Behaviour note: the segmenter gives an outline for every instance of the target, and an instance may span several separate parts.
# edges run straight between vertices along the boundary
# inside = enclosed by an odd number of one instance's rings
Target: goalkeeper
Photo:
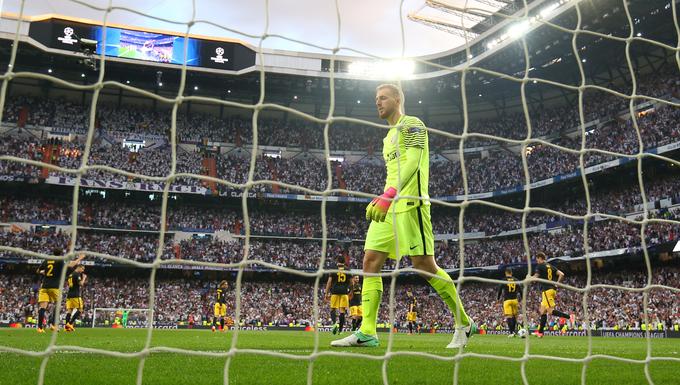
[[[383,194],[372,201],[366,208],[366,218],[371,221],[364,246],[363,273],[379,273],[388,257],[396,259],[404,255],[410,256],[414,268],[435,275],[425,277],[446,304],[454,316],[456,324],[454,336],[447,348],[464,348],[475,325],[465,312],[453,282],[447,273],[437,265],[434,259],[434,240],[430,216],[430,205],[428,192],[429,164],[428,134],[422,121],[417,118],[403,114],[403,94],[397,86],[385,83],[376,88],[376,104],[379,117],[386,120],[391,127],[383,141],[383,155],[387,170],[387,179]],[[377,317],[383,290],[382,277],[365,276],[362,288],[363,321],[360,329],[347,337],[332,342],[331,346],[339,347],[354,346],[379,346],[376,329]],[[400,196],[398,201],[392,202],[398,192]]]

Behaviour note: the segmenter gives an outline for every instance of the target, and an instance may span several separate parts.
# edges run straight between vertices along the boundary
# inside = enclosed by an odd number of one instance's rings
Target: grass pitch
[[[222,384],[227,360],[225,355],[232,343],[232,333],[215,333],[205,330],[153,330],[151,347],[168,347],[207,352],[202,356],[163,352],[154,352],[146,357],[143,367],[143,384]],[[236,354],[229,363],[229,384],[306,384],[310,361],[278,357],[253,353],[248,349],[260,349],[303,357],[310,354],[314,346],[314,332],[260,331],[239,331],[237,348],[245,350]],[[57,349],[46,363],[45,384],[132,384],[136,381],[140,358],[112,357],[95,353],[83,353]],[[323,355],[314,359],[312,375],[314,384],[382,384],[382,361],[364,358]],[[438,360],[434,357],[396,355],[387,360],[386,371],[390,384],[453,384],[455,362]],[[56,344],[63,347],[76,346],[126,353],[138,352],[145,346],[147,330],[123,329],[80,329],[73,333],[58,333]],[[467,355],[458,361],[459,384],[522,384],[521,363]],[[608,385],[647,384],[643,364],[629,363],[594,357],[585,369],[587,384]],[[581,384],[582,363],[557,361],[546,358],[532,358],[526,365],[526,375],[530,384]],[[0,384],[34,384],[38,382],[39,371],[43,358],[10,353],[3,348],[0,352]],[[680,383],[680,342],[672,339],[652,340],[652,356],[673,357],[676,361],[654,361],[649,366],[649,374],[656,385]],[[579,359],[587,355],[588,339],[584,337],[546,337],[540,340],[533,338],[529,339],[531,354]],[[452,336],[445,334],[402,335],[396,334],[391,351],[400,353],[423,352],[443,357],[453,357],[457,352],[443,349]],[[475,335],[465,349],[466,353],[491,354],[504,357],[522,357],[525,347],[525,340],[507,338],[503,336]],[[644,359],[648,353],[645,339],[592,338],[592,353],[632,359]],[[51,334],[38,334],[33,329],[0,329],[0,346],[40,352],[47,348]],[[330,349],[329,342],[336,337],[328,333],[320,333],[319,352],[341,351],[380,356],[386,352],[388,335],[381,335],[381,348]]]

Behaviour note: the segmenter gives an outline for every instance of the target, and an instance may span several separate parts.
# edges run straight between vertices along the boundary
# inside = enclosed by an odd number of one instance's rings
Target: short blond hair
[[[382,89],[389,89],[393,95],[393,96],[397,97],[400,101],[400,105],[399,109],[402,114],[404,114],[404,107],[405,97],[402,89],[397,85],[389,83],[383,83],[385,84],[381,84],[376,87],[376,92]]]

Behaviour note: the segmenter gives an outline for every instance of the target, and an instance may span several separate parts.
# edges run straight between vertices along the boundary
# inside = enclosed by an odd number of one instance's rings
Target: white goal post
[[[129,314],[131,312],[144,313],[148,313],[144,317],[144,325],[146,325],[146,321],[152,309],[144,308],[101,308],[95,307],[93,310],[93,314],[91,323],[91,327],[95,328],[97,324],[97,314],[105,313],[104,317],[107,319],[111,319],[105,314],[112,313],[114,317],[117,312],[125,313]],[[123,328],[127,325],[122,325]]]

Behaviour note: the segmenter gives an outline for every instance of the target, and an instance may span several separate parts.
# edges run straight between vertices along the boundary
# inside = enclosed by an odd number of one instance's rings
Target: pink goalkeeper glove
[[[384,221],[390,206],[392,202],[391,200],[396,196],[397,190],[393,187],[389,187],[382,195],[373,199],[366,209],[366,220],[372,220],[378,222],[382,222]]]

